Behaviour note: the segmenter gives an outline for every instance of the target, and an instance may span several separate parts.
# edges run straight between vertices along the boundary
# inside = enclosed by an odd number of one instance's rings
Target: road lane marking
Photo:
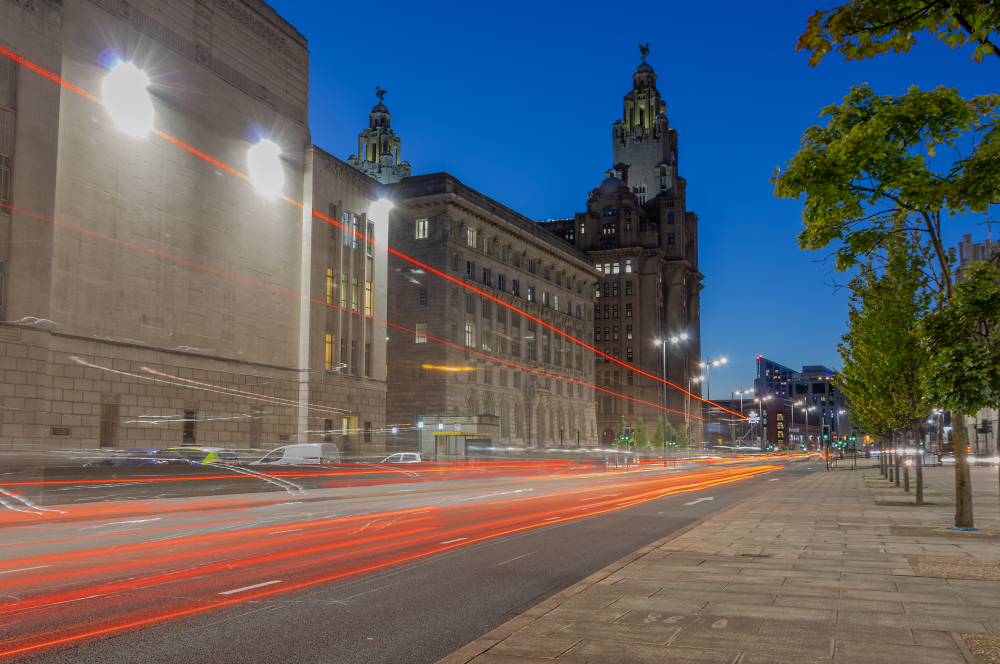
[[[267,534],[276,534],[290,532],[299,531],[303,530],[300,528],[296,528],[298,529],[292,529],[279,531],[275,531]]]
[[[529,553],[521,555],[503,562],[496,565],[494,566],[500,566],[504,564],[505,564],[532,554],[533,552],[529,552]]]
[[[26,568],[22,568],[13,570],[8,570],[0,572],[0,574],[4,574],[31,570],[43,568],[52,566],[50,565],[43,565],[39,566]]]
[[[454,539],[449,541],[441,542],[441,544],[447,544],[465,540],[468,539],[463,537],[463,538]]]
[[[556,516],[558,517],[553,517],[545,519],[544,520],[544,521],[548,521],[553,520],[560,518],[560,517]]]
[[[779,478],[771,478],[773,479],[769,479],[768,481],[779,481]]]
[[[708,497],[704,498],[700,498],[692,502],[686,503],[683,505],[687,506],[694,505],[701,502],[706,501],[710,501],[714,499],[714,497]]]
[[[266,582],[253,585],[237,589],[221,592],[218,594],[223,595],[228,595],[245,591],[257,588],[274,584],[281,583],[281,580],[274,580],[272,581]]]

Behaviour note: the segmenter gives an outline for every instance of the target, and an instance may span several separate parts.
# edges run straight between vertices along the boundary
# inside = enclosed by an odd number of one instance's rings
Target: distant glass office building
[[[757,365],[757,375],[754,382],[754,389],[755,397],[770,396],[781,398],[787,398],[791,396],[789,386],[792,376],[797,373],[795,370],[762,357],[756,357]]]

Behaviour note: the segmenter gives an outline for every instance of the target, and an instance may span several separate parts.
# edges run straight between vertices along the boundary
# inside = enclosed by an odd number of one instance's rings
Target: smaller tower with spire
[[[383,102],[386,91],[377,86],[376,91],[379,101],[369,114],[370,126],[359,134],[358,153],[349,157],[347,163],[384,184],[395,183],[410,175],[410,164],[401,160],[401,141],[390,127],[391,115]]]

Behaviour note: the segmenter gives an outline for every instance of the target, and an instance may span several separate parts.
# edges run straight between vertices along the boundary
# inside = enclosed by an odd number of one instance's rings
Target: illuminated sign
[[[752,424],[756,424],[759,423],[760,419],[759,415],[755,412],[751,412],[748,417],[748,421]]]

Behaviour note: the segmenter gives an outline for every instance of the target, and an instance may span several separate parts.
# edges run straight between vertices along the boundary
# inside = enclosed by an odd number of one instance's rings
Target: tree
[[[642,418],[638,417],[633,435],[633,442],[636,448],[649,446],[649,438],[647,428]]]
[[[951,306],[928,314],[922,322],[923,339],[932,356],[924,378],[930,399],[938,405],[952,409],[955,439],[956,487],[963,489],[970,486],[968,463],[958,463],[966,457],[965,414],[977,412],[981,408],[1000,408],[1000,289],[997,284],[1000,277],[1000,269],[992,263],[976,262],[964,269],[966,279],[955,286],[955,296]],[[966,518],[956,520],[957,527],[973,527],[971,499],[970,498]],[[959,490],[956,495],[963,497],[972,490]]]
[[[623,416],[620,416],[620,420],[616,434],[616,438],[614,442],[614,446],[621,449],[628,449],[630,443],[630,439],[626,439],[625,430],[628,425]]]
[[[966,213],[986,213],[1000,198],[1000,95],[985,95],[965,100],[953,89],[941,87],[929,92],[912,87],[901,97],[875,95],[867,86],[853,87],[841,104],[826,107],[821,115],[830,118],[826,126],[806,129],[798,153],[773,175],[776,197],[804,199],[803,210],[805,229],[798,236],[800,248],[818,251],[834,244],[835,269],[843,272],[869,257],[878,259],[892,237],[916,242],[925,259],[924,270],[941,307],[951,298],[953,253],[945,247],[941,231],[941,218]],[[959,138],[972,145],[967,155],[936,159],[937,151],[954,147]]]
[[[690,437],[688,432],[686,428],[682,426],[677,433],[677,447],[681,449],[688,449],[690,446]]]
[[[1000,5],[994,0],[853,0],[833,9],[816,11],[807,21],[807,31],[800,36],[796,51],[807,50],[811,52],[810,65],[815,66],[833,49],[845,56],[847,60],[859,60],[890,52],[908,52],[917,40],[915,34],[926,31],[953,48],[959,48],[968,44],[977,44],[971,59],[981,63],[988,54],[1000,55],[1000,50],[989,39],[991,33],[1000,33]]]
[[[666,433],[663,424],[662,418],[658,417],[657,420],[657,427],[655,432],[651,441],[651,446],[655,449],[661,449],[665,446],[666,438]]]
[[[914,433],[914,439],[919,440],[919,425],[930,411],[922,380],[922,372],[928,364],[928,352],[918,335],[919,322],[930,304],[930,295],[927,290],[922,256],[903,240],[892,239],[884,258],[885,268],[879,272],[870,260],[850,283],[852,293],[849,304],[848,330],[839,349],[845,365],[838,382],[852,402],[852,418],[856,424],[879,434],[883,441],[891,437],[894,431],[906,429]],[[917,505],[923,504],[922,468],[917,466]]]
[[[940,87],[927,93],[914,87],[899,97],[874,95],[866,86],[854,87],[841,104],[825,108],[822,114],[830,119],[825,127],[812,127],[805,132],[799,152],[772,179],[777,197],[804,198],[803,216],[806,228],[798,236],[802,249],[819,250],[832,245],[838,271],[849,270],[864,261],[883,262],[887,259],[886,249],[892,241],[905,242],[923,258],[922,268],[935,306],[940,312],[954,303],[953,273],[954,251],[945,247],[941,231],[942,219],[959,214],[986,213],[1000,198],[1000,96],[988,95],[963,100],[954,89]],[[972,523],[971,496],[964,442],[956,441],[956,526]],[[945,362],[962,375],[952,376],[954,381],[976,380],[962,363]],[[929,344],[926,349],[934,356],[940,346]],[[961,154],[954,149],[960,139],[966,148]],[[936,154],[951,148],[950,156]],[[958,425],[965,419],[958,411]],[[956,425],[957,435],[965,433]]]

